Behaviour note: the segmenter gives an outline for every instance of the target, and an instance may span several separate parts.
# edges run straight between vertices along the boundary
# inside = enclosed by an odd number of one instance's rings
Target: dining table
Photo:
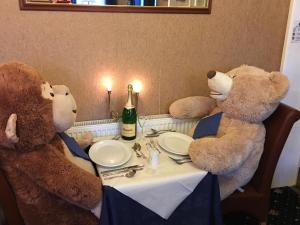
[[[179,154],[167,150],[160,145],[159,138],[155,137],[151,138],[146,138],[140,135],[135,140],[127,141],[122,139],[111,141],[112,137],[101,137],[94,140],[98,145],[107,142],[111,144],[117,143],[126,146],[129,156],[125,156],[126,162],[118,166],[109,166],[102,163],[98,163],[97,170],[102,180],[103,198],[101,208],[100,225],[193,225],[222,225],[222,218],[220,206],[220,196],[217,176],[196,167],[191,161],[187,155]]]

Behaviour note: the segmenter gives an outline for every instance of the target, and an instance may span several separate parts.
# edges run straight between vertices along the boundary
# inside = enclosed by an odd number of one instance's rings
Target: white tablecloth
[[[122,165],[122,167],[138,164],[144,164],[144,169],[136,173],[133,178],[120,177],[109,180],[103,180],[103,185],[107,185],[112,187],[143,205],[162,217],[167,219],[179,205],[195,188],[208,172],[200,170],[191,163],[187,163],[179,165],[169,158],[167,152],[161,150],[160,159],[160,163],[156,169],[152,169],[147,160],[148,159],[137,158],[134,152],[131,158],[126,164]],[[143,152],[148,156],[148,151],[146,150],[145,143],[146,139],[142,140],[128,141],[121,140],[131,148],[135,142],[141,143]],[[98,166],[98,172],[108,170],[104,167]]]

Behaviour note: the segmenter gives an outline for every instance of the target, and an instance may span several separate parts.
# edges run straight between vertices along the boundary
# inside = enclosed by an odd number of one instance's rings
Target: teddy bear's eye
[[[66,91],[65,95],[69,95],[68,91],[67,93]]]
[[[232,78],[233,79],[238,75],[233,75]]]
[[[53,88],[51,84],[50,87],[51,88]]]

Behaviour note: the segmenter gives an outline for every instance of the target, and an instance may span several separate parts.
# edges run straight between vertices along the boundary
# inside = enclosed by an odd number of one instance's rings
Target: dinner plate
[[[180,133],[172,132],[168,132],[163,134],[158,137],[158,144],[167,151],[174,154],[181,155],[188,155],[188,149],[190,145],[193,140],[191,137]]]
[[[132,154],[132,151],[123,143],[119,141],[113,140],[105,140],[96,143],[92,145],[89,151],[89,155],[92,161],[99,165],[107,167],[114,167],[119,166],[127,162],[130,158]]]

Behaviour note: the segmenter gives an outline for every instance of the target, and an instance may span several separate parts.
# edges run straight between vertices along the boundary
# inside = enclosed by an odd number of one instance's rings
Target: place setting
[[[168,156],[171,159],[178,164],[182,164],[186,163],[191,162],[191,160],[188,154],[188,150],[190,145],[193,140],[194,139],[189,136],[181,133],[175,132],[166,132],[162,134],[155,140],[151,138],[150,143],[158,149],[164,150],[164,151]]]
[[[130,178],[134,177],[137,171],[143,170],[145,164],[139,163],[127,166],[127,162],[128,163],[132,157],[133,151],[137,153],[142,156],[144,154],[140,150],[140,145],[136,142],[131,149],[128,144],[123,143],[122,141],[116,140],[103,140],[99,141],[92,145],[89,151],[89,156],[92,161],[100,167],[100,175],[104,180],[108,180],[116,178],[127,177],[125,178]]]

